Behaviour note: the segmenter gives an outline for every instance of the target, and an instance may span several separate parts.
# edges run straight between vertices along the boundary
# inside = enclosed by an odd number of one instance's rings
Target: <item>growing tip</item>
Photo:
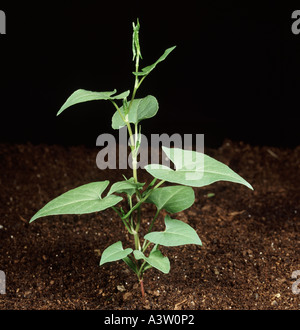
[[[134,22],[132,23],[133,29],[132,43],[133,61],[135,60],[136,56],[142,59],[141,51],[140,48],[139,37],[139,33],[140,25],[138,17],[136,25]]]

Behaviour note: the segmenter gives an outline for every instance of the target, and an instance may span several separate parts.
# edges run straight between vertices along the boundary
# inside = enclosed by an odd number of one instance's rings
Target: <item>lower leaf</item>
[[[165,223],[166,227],[165,231],[161,232],[152,232],[144,236],[144,238],[152,243],[161,245],[166,246],[176,246],[188,244],[192,244],[203,245],[195,230],[187,224],[181,221],[175,219],[171,219],[171,218],[168,214],[165,218]]]
[[[146,257],[142,251],[138,250],[136,250],[133,252],[136,259],[139,260],[141,259],[144,260],[153,267],[157,269],[166,274],[169,273],[170,269],[170,263],[168,257],[163,256],[161,252],[156,248],[155,248],[150,252],[149,257]]]
[[[102,192],[105,190],[109,183],[109,180],[99,182],[94,182],[80,186],[65,193],[59,196],[48,203],[33,216],[30,221],[31,222],[37,219],[37,218],[54,215],[71,214],[77,214],[77,215],[96,212],[104,210],[115,205],[122,200],[122,197],[118,196],[112,194],[103,198],[101,196]]]

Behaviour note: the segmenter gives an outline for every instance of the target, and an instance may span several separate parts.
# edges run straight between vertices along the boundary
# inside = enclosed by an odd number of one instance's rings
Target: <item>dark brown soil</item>
[[[292,272],[300,269],[299,251],[300,235],[300,146],[292,150],[267,147],[257,147],[227,141],[217,150],[206,150],[206,153],[227,164],[253,185],[254,192],[239,184],[221,182],[205,187],[195,189],[196,203],[188,210],[177,214],[176,218],[189,223],[198,233],[203,243],[202,247],[191,245],[173,248],[164,248],[162,252],[170,258],[171,272],[166,275],[154,269],[147,270],[144,281],[146,294],[145,302],[141,300],[139,288],[135,275],[121,262],[106,264],[99,268],[100,253],[109,245],[121,239],[125,248],[132,246],[132,237],[127,234],[112,210],[106,210],[100,213],[80,216],[61,216],[42,218],[29,225],[28,221],[35,212],[51,199],[68,190],[82,184],[108,179],[112,182],[122,180],[122,174],[130,176],[129,171],[106,170],[101,172],[96,166],[96,156],[99,150],[82,147],[69,147],[38,145],[0,145],[0,185],[0,269],[6,273],[6,294],[0,294],[0,309],[71,309],[130,310],[143,309],[162,310],[253,309],[300,309],[300,296],[292,292]],[[149,222],[155,209],[152,205],[145,205],[143,222]],[[146,171],[140,171],[139,180],[151,180]],[[214,197],[207,198],[208,193],[215,193]],[[163,228],[159,222],[156,229]]]

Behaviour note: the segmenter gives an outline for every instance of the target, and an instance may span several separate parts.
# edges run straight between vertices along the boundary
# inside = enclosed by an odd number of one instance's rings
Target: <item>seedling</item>
[[[124,248],[121,241],[115,242],[104,250],[101,256],[100,265],[114,261],[123,260],[136,275],[140,283],[142,296],[144,296],[144,289],[143,280],[145,271],[153,267],[166,274],[170,272],[170,260],[160,252],[160,246],[178,246],[188,244],[202,245],[201,240],[195,230],[186,223],[173,218],[173,214],[180,212],[192,206],[195,200],[195,195],[192,187],[202,187],[218,181],[229,181],[242,184],[253,190],[250,184],[226,165],[200,152],[175,148],[162,147],[165,154],[175,164],[175,169],[159,164],[149,164],[144,168],[154,179],[148,184],[138,181],[137,161],[141,140],[141,121],[155,116],[158,110],[158,103],[155,97],[150,95],[143,98],[136,98],[136,94],[143,81],[159,63],[165,60],[175,47],[168,48],[156,62],[139,70],[139,63],[142,58],[139,40],[139,21],[133,24],[132,51],[136,69],[133,73],[135,80],[132,93],[126,91],[120,94],[116,94],[116,90],[107,92],[94,92],[81,89],[74,92],[63,105],[56,115],[60,115],[66,109],[79,103],[95,100],[108,100],[112,103],[116,110],[112,118],[112,129],[119,129],[126,126],[130,137],[130,146],[132,158],[132,177],[113,183],[105,197],[101,195],[109,185],[109,181],[94,182],[80,186],[65,193],[49,202],[32,217],[30,222],[42,217],[65,214],[86,214],[112,208],[123,223],[125,228],[133,238],[134,246]],[[141,207],[143,203],[151,203],[155,205],[156,211],[147,229],[147,233],[144,237],[140,237],[140,227],[142,223],[142,212]],[[169,214],[164,217],[165,231],[152,231],[162,209]],[[128,206],[126,213],[120,204],[123,200],[126,195]],[[174,185],[161,186],[166,183],[170,183]],[[130,99],[126,99],[131,95]]]

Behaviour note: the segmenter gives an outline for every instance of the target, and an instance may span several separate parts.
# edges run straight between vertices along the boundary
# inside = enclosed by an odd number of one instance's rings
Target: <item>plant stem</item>
[[[124,119],[127,127],[130,138],[131,147],[132,161],[133,176],[135,183],[138,183],[137,174],[137,153],[136,142],[133,136],[133,132],[132,131],[131,126],[127,119]]]
[[[130,141],[132,149],[135,150],[135,142],[134,140],[132,131],[131,126],[129,122],[125,120],[125,124],[126,123],[130,138]]]
[[[140,85],[139,83],[139,79],[137,75],[136,74],[135,79],[134,87],[130,103],[128,109],[128,114],[129,112],[131,107],[137,91]],[[140,54],[139,49],[136,55],[135,70],[135,72],[138,72],[139,68],[139,62]]]
[[[128,196],[128,203],[131,210],[132,208],[132,196]],[[135,226],[132,214],[130,217],[130,223],[132,228],[136,227]]]
[[[137,175],[137,138],[138,140],[137,133],[137,124],[135,124],[135,140],[134,142],[133,135],[130,124],[127,121],[127,126],[131,141],[132,147],[132,158],[133,176],[136,183],[138,182]],[[135,82],[133,91],[130,103],[128,109],[128,116],[130,111],[133,101],[134,101],[137,90],[139,87],[139,80],[138,76],[135,76]],[[138,53],[137,53],[135,66],[136,72],[138,72],[139,66],[139,62],[140,54],[138,49]]]
[[[134,230],[133,232],[135,244],[135,249],[137,250],[141,250],[140,240],[139,239],[138,232]]]
[[[140,280],[140,285],[142,297],[143,299],[145,296],[144,286],[143,283],[143,279]]]
[[[142,297],[143,299],[145,295],[145,294],[143,282],[143,269],[146,263],[146,261],[144,261],[141,266],[137,274],[140,284],[141,291]]]
[[[130,138],[131,145],[132,163],[133,176],[135,183],[138,183],[137,172],[137,157],[139,146],[140,141],[139,140],[137,123],[135,123],[135,137],[133,137],[131,126],[128,120],[129,113],[136,95],[138,89],[146,76],[141,77],[143,78],[139,82],[139,77],[137,74],[135,77],[135,81],[131,99],[128,108],[126,112],[127,114],[124,119],[119,108],[118,110],[122,118],[126,124]],[[160,186],[165,181],[161,181],[144,196],[142,199],[140,194],[137,188],[136,191],[137,203],[133,208],[132,201],[131,196],[128,202],[129,202],[130,210],[122,219],[123,223],[131,215],[131,227],[133,228],[133,223],[134,225],[132,214],[133,211],[137,210],[137,220],[135,228],[136,229],[132,229],[132,233],[134,235],[135,249],[138,250],[142,250],[138,233],[140,227],[141,221],[141,205],[150,195],[152,191]],[[144,261],[141,266],[138,272],[138,278],[140,283],[142,298],[144,298],[145,294],[143,280],[143,269],[146,262]],[[135,72],[138,72],[139,66],[140,51],[138,45],[137,50],[135,68]],[[150,226],[150,230],[151,230],[155,220],[157,217],[160,210],[157,210],[154,218]],[[145,240],[143,247],[143,249],[146,242]],[[154,180],[153,184],[156,182]]]
[[[135,81],[134,88],[131,100],[129,107],[130,110],[130,108],[132,103],[135,97],[137,90],[139,87],[139,79],[137,75],[135,77]],[[140,54],[138,53],[136,57],[135,70],[135,72],[138,72],[139,68],[139,62]]]

